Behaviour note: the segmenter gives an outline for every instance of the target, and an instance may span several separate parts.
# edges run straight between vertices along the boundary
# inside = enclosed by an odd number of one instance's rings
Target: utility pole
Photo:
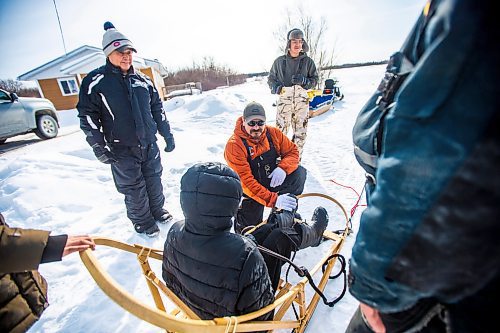
[[[67,55],[67,52],[64,38],[61,24],[57,8],[56,2],[57,1],[53,0],[54,5],[58,21],[60,31],[63,44],[65,55]]]

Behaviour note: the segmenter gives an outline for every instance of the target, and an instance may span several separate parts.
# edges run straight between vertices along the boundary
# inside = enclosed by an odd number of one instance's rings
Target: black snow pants
[[[122,146],[116,145],[112,146],[111,150],[115,155],[118,161],[112,164],[111,168],[115,184],[118,192],[125,195],[125,203],[127,211],[127,215],[134,225],[137,231],[144,230],[152,226],[156,220],[160,218],[165,199],[163,193],[163,189],[161,181],[162,168],[159,149],[155,142],[146,146],[140,147]]]
[[[266,248],[287,258],[290,258],[292,252],[297,251],[302,240],[302,234],[299,229],[300,227],[297,223],[291,228],[287,228],[287,230],[283,230],[276,225],[268,223],[261,226],[255,230],[252,234],[255,238],[258,244]],[[262,255],[266,264],[274,292],[277,289],[281,274],[281,268],[285,262],[267,254],[262,251]]]

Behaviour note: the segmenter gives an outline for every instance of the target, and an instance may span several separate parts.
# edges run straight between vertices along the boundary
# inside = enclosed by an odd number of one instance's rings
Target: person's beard
[[[263,131],[262,129],[255,130],[251,129],[249,135],[250,133],[250,136],[254,139],[258,139],[261,135]]]

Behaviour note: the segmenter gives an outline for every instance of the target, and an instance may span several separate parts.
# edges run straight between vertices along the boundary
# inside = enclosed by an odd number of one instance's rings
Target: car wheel
[[[35,134],[40,138],[44,140],[46,139],[50,139],[56,137],[58,133],[58,125],[56,121],[52,116],[48,115],[42,115],[38,117],[37,118],[37,127],[34,131]]]
[[[4,144],[5,143],[7,139],[0,139],[0,144]]]

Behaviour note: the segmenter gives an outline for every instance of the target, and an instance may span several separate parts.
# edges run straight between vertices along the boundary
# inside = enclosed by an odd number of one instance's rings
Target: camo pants
[[[307,134],[307,129],[309,113],[309,104],[307,91],[297,84],[291,87],[284,87],[279,97],[277,108],[276,125],[286,136],[291,125],[293,132],[292,140],[297,146],[301,157],[302,153],[303,147],[304,146]]]

